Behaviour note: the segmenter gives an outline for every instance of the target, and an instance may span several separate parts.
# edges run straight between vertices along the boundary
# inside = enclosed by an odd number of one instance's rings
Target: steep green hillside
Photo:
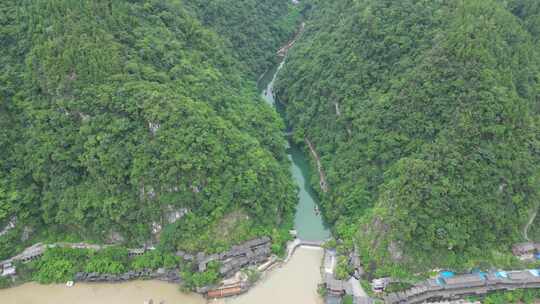
[[[284,103],[297,141],[310,140],[320,156],[328,185],[328,193],[321,192],[324,215],[332,222],[339,237],[349,240],[356,238],[369,271],[377,270],[382,274],[389,274],[395,263],[417,270],[432,267],[456,267],[477,266],[479,262],[499,263],[495,257],[508,252],[511,243],[522,239],[522,229],[540,200],[540,133],[537,116],[539,59],[536,46],[535,21],[525,22],[513,14],[519,11],[515,6],[507,6],[501,1],[419,1],[362,0],[333,2],[314,1],[313,15],[302,38],[291,52],[277,84],[280,98]]]
[[[152,238],[152,228],[165,228],[160,240],[172,248],[216,250],[222,246],[264,233],[268,234],[279,225],[290,221],[295,204],[295,189],[291,181],[281,133],[282,123],[273,110],[260,99],[253,83],[243,71],[246,66],[236,60],[227,42],[188,13],[181,1],[167,0],[137,1],[77,1],[71,0],[17,1],[7,0],[0,4],[0,41],[3,47],[0,62],[0,228],[14,215],[18,220],[17,228],[0,238],[0,258],[14,250],[25,226],[33,231],[30,235],[37,239],[79,239],[101,241],[125,239],[130,244],[141,244]],[[166,226],[169,215],[183,208],[191,211],[175,224]]]
[[[195,13],[204,25],[208,25],[223,37],[230,42],[238,58],[248,66],[251,74],[255,77],[259,76],[272,66],[277,63],[276,51],[287,39],[291,38],[298,25],[299,15],[303,7],[302,3],[294,6],[290,0],[268,0],[264,1],[256,0],[184,0],[185,4]]]

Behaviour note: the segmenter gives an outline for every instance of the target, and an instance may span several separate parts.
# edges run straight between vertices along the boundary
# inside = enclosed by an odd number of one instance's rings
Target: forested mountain
[[[142,244],[153,238],[152,233],[164,228],[161,240],[172,249],[211,250],[261,234],[269,234],[280,225],[290,222],[296,201],[295,189],[291,181],[282,134],[283,124],[273,110],[261,100],[252,77],[246,73],[251,68],[237,60],[238,55],[228,39],[214,32],[220,25],[207,27],[196,18],[192,6],[173,0],[130,1],[8,0],[0,3],[0,151],[0,230],[10,221],[16,219],[16,228],[0,238],[0,258],[12,253],[20,242],[21,235],[38,240],[57,240],[122,241],[130,245]],[[265,66],[270,50],[295,30],[293,24],[267,29],[273,18],[288,19],[287,1],[270,1],[279,4],[272,15],[257,14],[264,26],[260,35],[251,36],[257,29],[236,27],[236,34],[253,40],[249,60],[262,63],[252,71],[259,71]],[[167,225],[170,217],[181,216],[186,210],[188,214],[174,224]],[[253,10],[247,2],[246,10]]]
[[[224,247],[258,235],[286,233],[297,201],[284,148],[283,124],[274,111],[261,100],[254,84],[257,77],[275,62],[276,49],[293,35],[301,8],[285,0],[160,0],[142,1],[5,0],[0,5],[0,259],[24,244],[40,240],[80,240],[138,245],[159,238],[166,249],[218,251]],[[276,87],[294,131],[294,141],[308,143],[320,157],[322,172],[312,177],[315,186],[324,175],[327,187],[319,192],[325,217],[349,250],[356,244],[368,270],[386,274],[437,267],[461,267],[505,264],[510,244],[524,239],[523,227],[540,206],[540,103],[539,99],[540,45],[540,4],[532,0],[423,1],[359,0],[328,1],[312,0],[313,9],[304,32],[289,54]],[[540,230],[530,229],[540,237]]]
[[[303,36],[291,51],[277,84],[280,100],[285,103],[288,117],[294,128],[294,137],[298,142],[308,138],[320,156],[329,192],[320,191],[325,217],[334,225],[336,234],[350,245],[354,238],[369,272],[376,269],[381,274],[396,274],[397,266],[412,270],[424,270],[433,267],[457,267],[478,266],[482,261],[497,264],[506,256],[512,243],[523,239],[523,227],[540,202],[539,65],[538,43],[540,19],[537,1],[519,1],[472,0],[468,1],[372,0],[317,1]]]
[[[203,24],[210,27],[230,42],[232,47],[240,60],[245,63],[254,77],[259,76],[276,63],[278,58],[275,54],[283,42],[290,38],[296,27],[302,5],[294,5],[291,1],[275,0],[240,0],[184,0],[185,4],[196,14]]]

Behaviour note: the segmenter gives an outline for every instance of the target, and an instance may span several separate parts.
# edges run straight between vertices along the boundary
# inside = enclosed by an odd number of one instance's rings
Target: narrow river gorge
[[[150,299],[156,303],[194,304],[207,303],[206,299],[197,294],[185,294],[179,291],[178,285],[155,281],[134,281],[125,283],[111,284],[94,284],[80,283],[68,289],[65,285],[41,285],[34,283],[29,283],[13,288],[0,291],[0,303],[27,304],[88,304],[92,303],[109,304],[141,304]],[[262,304],[298,303],[315,304],[323,302],[317,294],[317,286],[321,281],[320,268],[324,251],[320,248],[302,248],[297,249],[289,261],[263,275],[262,279],[247,293],[237,297],[211,301],[212,303],[249,304],[253,303]],[[295,228],[300,239],[311,241],[320,241],[325,240],[330,236],[330,232],[324,225],[320,214],[316,210],[316,197],[309,183],[309,163],[304,152],[296,145],[289,143],[288,148],[289,157],[291,161],[291,173],[299,189],[299,198],[295,218]],[[285,119],[283,106],[275,100],[273,92],[273,85],[275,78],[282,64],[269,71],[259,80],[259,88],[265,101],[276,109],[281,116]]]
[[[302,151],[300,147],[288,141],[288,152],[291,163],[291,168],[292,176],[299,188],[299,201],[297,207],[295,218],[295,228],[301,240],[318,241],[329,239],[330,234],[329,230],[324,225],[321,215],[316,212],[317,198],[309,182],[310,176],[310,166],[306,154]],[[262,96],[267,103],[273,106],[280,115],[285,122],[286,120],[284,106],[275,97],[273,90],[273,85],[279,71],[286,61],[283,61],[280,65],[266,73],[259,82],[259,89],[262,90]]]

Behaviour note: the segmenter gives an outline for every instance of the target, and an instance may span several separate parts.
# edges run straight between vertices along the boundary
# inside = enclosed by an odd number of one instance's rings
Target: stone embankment
[[[170,283],[181,283],[181,278],[179,275],[179,269],[167,269],[161,268],[156,271],[149,270],[133,271],[129,271],[125,273],[121,274],[106,274],[94,273],[80,272],[75,275],[74,281],[79,282],[104,282],[113,283],[122,282],[139,279],[153,279],[157,280],[166,281]]]

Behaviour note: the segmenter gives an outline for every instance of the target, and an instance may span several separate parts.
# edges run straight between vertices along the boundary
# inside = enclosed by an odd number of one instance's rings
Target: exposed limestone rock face
[[[153,222],[151,227],[151,231],[154,236],[158,237],[163,228],[161,224],[156,222]]]
[[[403,260],[404,257],[403,252],[400,245],[397,241],[391,241],[388,247],[388,250],[393,261],[399,262]]]
[[[110,244],[120,244],[124,242],[125,240],[125,238],[117,231],[113,230],[112,229],[107,237],[106,242]]]
[[[25,226],[22,233],[21,238],[21,242],[25,242],[25,241],[29,240],[29,239],[31,235],[34,231],[34,229],[28,226]]]
[[[169,205],[163,213],[161,217],[161,220],[152,222],[151,227],[151,232],[153,236],[153,241],[159,241],[160,235],[163,230],[167,225],[172,224],[176,222],[182,218],[192,210],[185,208],[177,208]]]
[[[17,217],[12,217],[9,221],[0,231],[0,236],[2,236],[8,233],[11,229],[15,228],[17,221]]]
[[[186,208],[182,208],[175,210],[174,210],[171,208],[170,207],[171,210],[165,214],[165,219],[168,224],[170,224],[174,223],[183,217],[190,212],[190,210]]]

